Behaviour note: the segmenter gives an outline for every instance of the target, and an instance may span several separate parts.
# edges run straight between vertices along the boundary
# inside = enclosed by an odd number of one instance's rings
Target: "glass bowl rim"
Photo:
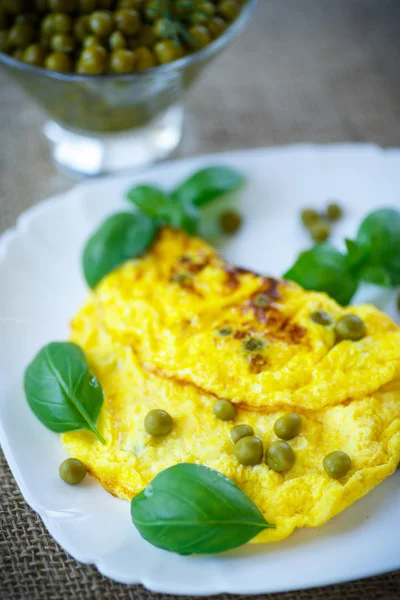
[[[226,31],[212,42],[202,49],[187,56],[167,64],[156,66],[141,72],[137,72],[128,74],[84,75],[73,73],[62,73],[27,64],[4,53],[0,52],[0,64],[2,63],[17,70],[30,72],[57,80],[77,82],[98,82],[102,80],[139,80],[146,77],[167,74],[184,69],[189,66],[208,59],[215,55],[232,41],[242,31],[249,21],[256,7],[258,0],[247,0],[239,15],[226,30]]]

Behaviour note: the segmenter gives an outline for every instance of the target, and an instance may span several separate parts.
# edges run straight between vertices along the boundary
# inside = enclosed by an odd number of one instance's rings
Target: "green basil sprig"
[[[98,430],[96,424],[103,402],[103,391],[100,384],[88,367],[86,358],[81,348],[72,343],[62,342],[53,342],[42,348],[31,363],[26,369],[24,381],[24,389],[28,403],[36,416],[47,428],[56,433],[61,433],[84,429],[91,431],[104,445],[105,441]]]
[[[158,229],[162,225],[168,225],[182,229],[190,235],[198,235],[200,227],[202,207],[223,195],[238,189],[245,181],[243,175],[226,166],[214,166],[199,170],[170,193],[149,185],[136,186],[127,191],[127,199],[137,208],[135,213],[122,213],[114,215],[106,220],[87,242],[83,255],[83,270],[86,281],[91,288],[95,287],[103,277],[127,260],[141,255],[149,248],[155,237]]]
[[[400,285],[400,211],[393,209],[380,209],[369,214],[362,222],[358,230],[355,240],[346,240],[346,254],[341,253],[329,244],[320,244],[305,252],[301,253],[293,266],[285,273],[284,277],[300,284],[306,289],[326,292],[339,303],[344,305],[350,302],[361,281],[385,287],[393,288]]]
[[[132,499],[131,506],[132,520],[142,537],[153,545],[163,549],[183,555],[219,553],[239,546],[246,543],[265,529],[276,527],[267,522],[252,500],[230,480],[217,471],[201,465],[184,463],[170,467],[156,476],[150,485]]]

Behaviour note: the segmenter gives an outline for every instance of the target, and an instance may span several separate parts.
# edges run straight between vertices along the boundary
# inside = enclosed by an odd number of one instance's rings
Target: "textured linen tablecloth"
[[[377,143],[382,146],[400,145],[400,0],[259,0],[260,4],[255,19],[238,41],[209,68],[188,99],[185,137],[178,155],[185,156],[228,149],[302,142],[327,143],[348,141]],[[1,486],[0,493],[0,600],[27,600],[156,599],[164,596],[150,593],[139,586],[126,586],[104,579],[93,566],[81,565],[65,554],[47,533],[39,517],[25,504],[2,455],[0,461]],[[50,162],[41,135],[44,116],[22,93],[4,73],[0,71],[0,231],[14,224],[19,213],[40,200],[69,188],[73,182],[56,171]],[[275,595],[280,600],[386,600],[400,598],[400,572],[356,582],[316,589]],[[373,545],[385,540],[370,540]]]

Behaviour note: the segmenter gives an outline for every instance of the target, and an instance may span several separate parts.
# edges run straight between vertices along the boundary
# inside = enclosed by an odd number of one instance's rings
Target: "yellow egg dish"
[[[133,348],[144,368],[180,381],[193,383],[205,391],[249,407],[298,406],[313,408],[338,404],[349,398],[363,397],[400,375],[400,331],[388,317],[370,305],[343,309],[325,294],[306,292],[294,283],[259,276],[236,268],[223,261],[216,252],[201,240],[189,237],[182,232],[165,229],[151,251],[142,259],[129,262],[108,277],[99,285],[92,298],[96,312],[95,321],[109,331],[114,339]],[[363,318],[369,335],[359,342],[344,341],[336,345],[333,329],[313,323],[309,314],[321,308],[334,319],[350,312]],[[75,328],[81,327],[79,315],[74,323]],[[231,335],[220,335],[230,330]]]
[[[318,527],[364,495],[393,472],[400,460],[400,332],[390,319],[371,306],[343,308],[323,294],[307,292],[292,283],[262,277],[231,267],[202,241],[165,229],[147,256],[127,263],[103,280],[73,321],[71,340],[82,347],[106,394],[98,426],[107,443],[104,447],[89,431],[67,432],[61,437],[70,455],[81,460],[108,491],[128,500],[148,485],[157,473],[180,462],[194,462],[211,467],[227,475],[253,500],[268,521],[277,527],[263,531],[254,542],[280,541],[298,527]],[[293,467],[284,474],[273,471],[263,462],[255,466],[241,466],[235,456],[229,432],[234,424],[250,424],[266,447],[276,439],[273,423],[290,408],[302,417],[302,432],[289,442],[297,456]],[[310,313],[321,308],[334,319],[348,312],[361,316],[367,327],[367,336],[359,341],[335,341],[333,327],[317,325],[310,318]],[[145,415],[154,408],[167,410],[175,422],[171,434],[155,439],[146,433],[144,426]],[[352,462],[349,472],[339,480],[330,479],[323,469],[323,457],[336,450],[346,451]],[[230,398],[239,405],[234,422],[222,422],[212,414],[216,398]]]

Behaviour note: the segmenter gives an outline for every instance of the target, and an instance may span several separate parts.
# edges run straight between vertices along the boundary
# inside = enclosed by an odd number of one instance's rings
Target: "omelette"
[[[165,227],[145,257],[127,262],[102,281],[72,321],[71,340],[81,346],[106,395],[97,426],[108,443],[104,446],[87,430],[63,434],[62,440],[70,455],[81,460],[109,493],[128,500],[145,488],[160,471],[183,462],[204,464],[228,476],[253,500],[268,522],[277,525],[260,533],[253,542],[281,541],[299,527],[318,527],[356,501],[395,471],[400,459],[400,330],[389,318],[370,305],[343,308],[323,293],[308,292],[292,282],[265,277],[228,264],[204,241]],[[233,425],[249,424],[266,447],[277,438],[274,432],[275,420],[291,410],[302,417],[301,433],[290,441],[297,460],[287,473],[277,473],[263,462],[255,466],[242,466],[234,455],[230,432]],[[337,340],[333,327],[316,324],[309,315],[321,309],[335,321],[344,314],[355,314],[365,322],[367,335],[359,341]],[[144,418],[154,408],[167,410],[175,422],[168,436],[154,438],[145,431]],[[338,449],[351,456],[351,469],[339,480],[329,478],[323,468],[323,458]],[[223,398],[237,405],[235,422],[222,422],[213,415],[214,402]]]

